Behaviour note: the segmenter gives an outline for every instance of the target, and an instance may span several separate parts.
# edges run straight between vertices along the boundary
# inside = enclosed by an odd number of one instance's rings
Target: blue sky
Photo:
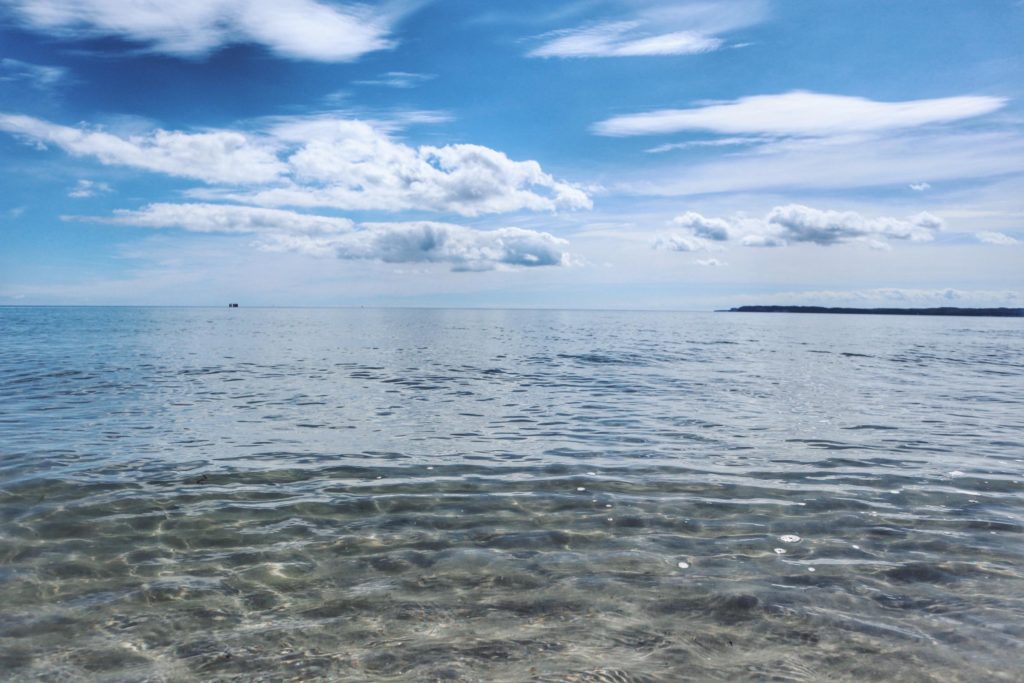
[[[783,0],[486,3],[450,0],[361,4],[315,0],[0,0],[0,304],[315,305],[511,306],[703,309],[751,303],[1024,306],[1024,4],[1016,0],[957,1]]]

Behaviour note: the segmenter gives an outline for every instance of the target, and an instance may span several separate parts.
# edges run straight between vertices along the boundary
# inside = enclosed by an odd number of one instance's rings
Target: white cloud
[[[264,248],[272,250],[297,251],[321,256],[330,255],[347,260],[376,260],[388,263],[447,263],[456,271],[481,271],[513,266],[528,267],[568,265],[567,242],[548,233],[511,227],[484,231],[451,224],[434,222],[404,222],[400,223],[363,223],[358,231],[335,237],[315,238],[290,236],[268,243]]]
[[[699,147],[711,147],[734,146],[749,145],[763,143],[771,140],[771,138],[763,137],[733,137],[704,140],[695,140],[678,143],[671,143],[655,146],[644,151],[653,154],[658,154],[680,149],[685,149]]]
[[[740,239],[741,246],[754,247],[770,248],[787,246],[786,240],[777,234],[772,234],[766,231],[767,228],[762,225],[762,227],[753,232],[743,235]]]
[[[287,159],[293,180],[285,185],[249,193],[222,195],[230,199],[270,206],[328,207],[349,210],[377,209],[391,211],[410,209],[453,212],[467,216],[523,210],[545,210],[591,208],[591,201],[584,191],[570,184],[558,181],[543,171],[537,161],[513,161],[501,152],[483,146],[467,144],[413,147],[394,140],[383,132],[361,121],[330,119],[311,119],[282,124],[272,131],[273,136],[298,147]]]
[[[250,234],[257,236],[256,246],[264,251],[293,252],[322,257],[334,257],[346,260],[373,260],[391,263],[445,263],[460,271],[480,271],[501,268],[569,265],[568,242],[545,232],[509,227],[492,230],[478,230],[455,224],[423,221],[357,224],[346,218],[311,215],[290,211],[257,207],[216,204],[178,204],[154,203],[136,211],[118,210],[111,216],[65,216],[65,220],[91,221],[158,229],[179,229],[197,233]]]
[[[256,134],[224,129],[197,133],[158,130],[141,134],[119,135],[101,130],[68,127],[25,116],[0,114],[0,128],[42,146],[55,145],[74,155],[95,157],[101,162],[202,180],[222,187],[203,191],[193,190],[191,196],[203,199],[225,199],[264,206],[325,207],[340,209],[398,211],[407,209],[452,212],[467,216],[523,210],[589,209],[593,204],[584,190],[546,174],[537,161],[512,161],[504,153],[480,145],[464,144],[413,147],[396,140],[386,131],[365,121],[324,117],[272,121],[269,128]]]
[[[631,3],[642,6],[633,14],[557,31],[542,36],[544,43],[527,53],[533,57],[589,58],[594,57],[631,57],[698,54],[719,50],[725,43],[720,34],[761,21],[765,14],[764,2],[748,0],[744,2],[714,2],[690,3],[686,5],[645,2]]]
[[[867,218],[855,212],[824,211],[796,204],[772,208],[765,219],[769,230],[788,242],[810,242],[824,246],[836,244],[860,238],[877,237],[917,241],[930,241],[942,226],[942,220],[928,213],[920,213],[905,220],[889,217]]]
[[[353,60],[367,53],[393,47],[389,33],[400,12],[375,10],[364,4],[344,4],[302,0],[178,0],[169,3],[158,0],[12,0],[8,5],[22,25],[29,29],[63,38],[76,39],[112,36],[148,45],[155,52],[183,57],[199,57],[230,44],[259,44],[280,55],[291,58],[332,62]]]
[[[999,232],[983,231],[975,234],[975,237],[981,242],[996,245],[1008,246],[1020,244],[1020,241],[1008,235]]]
[[[868,307],[940,307],[945,306],[974,307],[1019,307],[1024,300],[1024,292],[1008,290],[962,290],[948,287],[934,289],[882,288],[855,290],[816,290],[774,293],[770,295],[760,294],[745,298],[764,301],[769,298],[772,304]]]
[[[142,135],[122,136],[103,131],[63,126],[32,117],[0,113],[0,131],[11,133],[43,146],[54,145],[75,156],[91,156],[108,165],[121,165],[214,183],[261,183],[276,180],[286,168],[265,144],[239,132],[223,130],[197,133],[158,130]]]
[[[922,192],[927,190],[931,188],[930,184],[926,182],[921,182],[917,183],[913,183],[909,185],[909,188],[917,192]]]
[[[686,212],[685,214],[675,217],[673,223],[690,230],[699,237],[716,241],[729,241],[731,226],[726,220],[714,218],[706,218],[700,214],[693,212]]]
[[[709,242],[703,238],[677,233],[667,235],[657,238],[653,244],[653,248],[661,250],[681,252],[692,252],[705,251],[709,250],[710,246]]]
[[[833,138],[787,138],[701,163],[689,163],[658,169],[656,175],[647,170],[624,174],[614,190],[631,194],[667,196],[680,196],[772,190],[792,191],[796,189],[847,189],[863,187],[893,187],[917,182],[925,174],[932,182],[970,178],[983,178],[1024,171],[1024,137],[1014,131],[968,132],[929,130],[875,135],[852,135]]]
[[[38,90],[47,90],[67,80],[68,71],[65,67],[40,65],[9,58],[2,58],[0,62],[0,82],[24,82]]]
[[[529,57],[616,57],[695,54],[718,50],[723,43],[720,39],[691,31],[645,34],[642,22],[629,21],[609,23],[567,31],[530,52]]]
[[[614,117],[595,124],[593,129],[598,135],[613,136],[655,135],[687,131],[709,131],[727,135],[761,134],[787,136],[829,136],[909,128],[930,124],[954,121],[990,113],[1004,106],[1006,98],[982,96],[962,96],[898,102],[883,102],[857,97],[794,91],[786,94],[754,96],[727,102],[713,103],[689,109],[668,109]]]
[[[354,230],[354,224],[350,219],[302,214],[284,210],[232,205],[189,203],[183,204],[153,203],[139,210],[115,210],[113,217],[90,217],[68,216],[65,220],[83,220],[161,229],[180,229],[192,232],[238,234],[328,234]]]
[[[927,213],[920,213],[905,219],[886,217],[869,218],[855,212],[822,210],[796,204],[774,207],[761,219],[740,218],[726,219],[705,217],[695,212],[688,212],[676,218],[674,222],[692,232],[694,236],[680,235],[673,236],[677,243],[685,246],[699,243],[705,238],[721,241],[736,239],[744,246],[757,247],[779,247],[797,243],[811,243],[826,246],[861,240],[873,248],[887,249],[884,239],[908,240],[921,242],[930,241],[943,226],[942,219]],[[679,248],[680,252],[694,249]]]
[[[88,198],[99,194],[112,192],[111,186],[106,183],[84,179],[80,179],[72,190],[67,195],[72,198]]]
[[[374,79],[355,81],[356,84],[363,85],[375,85],[403,89],[407,89],[419,86],[425,82],[433,79],[437,75],[410,72],[396,71],[392,71],[383,74]]]

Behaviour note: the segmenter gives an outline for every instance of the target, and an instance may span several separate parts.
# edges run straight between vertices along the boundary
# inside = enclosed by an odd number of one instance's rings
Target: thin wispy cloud
[[[354,228],[354,222],[346,218],[311,215],[290,211],[246,206],[200,203],[152,203],[139,210],[117,210],[110,216],[63,216],[63,220],[98,222],[156,229],[176,229],[201,233],[242,234],[323,234],[348,232]]]
[[[930,130],[902,131],[897,134],[851,135],[832,138],[788,138],[766,143],[718,157],[666,168],[628,170],[618,176],[611,190],[631,194],[653,196],[686,196],[721,193],[834,189],[844,191],[856,188],[885,187],[907,187],[926,174],[933,182],[992,177],[1024,171],[1024,136],[1011,129],[974,132]]]
[[[170,3],[153,0],[9,0],[6,5],[24,28],[68,40],[114,37],[141,44],[154,52],[180,57],[199,58],[228,45],[249,44],[261,45],[283,57],[329,62],[351,61],[365,54],[394,47],[391,28],[407,8],[397,4],[376,8],[364,4],[324,2],[313,0],[180,0]]]
[[[685,131],[707,131],[729,135],[758,134],[781,136],[831,136],[911,128],[931,124],[950,122],[984,115],[1002,108],[1007,102],[1006,98],[987,96],[962,96],[895,102],[876,101],[859,97],[799,91],[783,94],[745,97],[734,101],[708,104],[687,109],[665,109],[614,117],[595,124],[592,131],[603,136],[633,136],[667,134]]]
[[[713,148],[718,147],[741,146],[746,146],[765,143],[771,141],[773,138],[765,137],[736,137],[720,138],[704,140],[694,140],[677,143],[669,143],[646,149],[645,152],[652,154],[659,154],[677,150],[706,147]]]
[[[74,156],[95,158],[103,164],[122,166],[214,183],[260,183],[271,182],[281,177],[286,170],[285,164],[275,156],[275,150],[265,142],[238,131],[219,130],[196,133],[177,131],[154,130],[141,135],[120,135],[96,128],[64,126],[33,117],[0,113],[0,130],[20,137],[35,144],[55,146]]]
[[[980,242],[993,245],[1008,246],[1021,244],[1020,240],[1003,233],[988,231],[977,232],[975,236]]]
[[[65,67],[49,65],[41,65],[10,58],[2,58],[0,62],[0,82],[20,82],[38,90],[48,90],[68,81],[70,71]]]
[[[532,57],[566,57],[570,58],[597,57],[625,57],[696,54],[718,50],[723,43],[720,39],[691,31],[684,31],[647,35],[642,31],[643,23],[630,21],[605,24],[573,30],[557,37],[530,52]]]
[[[359,80],[354,82],[358,85],[364,85],[381,86],[402,89],[407,89],[417,87],[435,78],[436,74],[428,74],[398,71],[393,71],[382,74],[375,79]]]
[[[72,189],[68,193],[69,198],[81,199],[93,197],[100,194],[110,193],[114,190],[110,185],[104,182],[94,181],[87,179],[80,179]]]
[[[633,4],[633,11],[575,27],[556,30],[540,37],[541,43],[527,54],[532,57],[581,58],[643,57],[698,54],[716,51],[727,44],[721,34],[742,27],[758,23],[765,17],[765,4],[749,0],[745,2],[707,2],[684,5],[649,2]]]
[[[880,287],[870,289],[785,291],[771,293],[772,302],[787,305],[811,304],[833,306],[899,306],[930,307],[953,306],[1019,306],[1024,299],[1024,292],[1015,290],[975,290],[951,288],[918,288]],[[739,299],[753,303],[766,300],[765,294],[740,295]]]

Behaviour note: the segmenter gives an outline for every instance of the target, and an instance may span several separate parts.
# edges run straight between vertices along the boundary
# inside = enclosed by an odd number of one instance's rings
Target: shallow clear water
[[[0,670],[8,680],[236,680],[563,681],[798,680],[1017,681],[1024,670],[1024,328],[1021,320],[851,316],[531,311],[0,308]]]

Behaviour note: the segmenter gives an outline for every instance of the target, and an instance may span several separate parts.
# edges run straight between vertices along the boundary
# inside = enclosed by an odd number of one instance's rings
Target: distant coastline
[[[946,307],[924,308],[859,308],[804,306],[752,305],[731,308],[721,312],[787,313],[853,314],[884,315],[952,316],[987,317],[1024,317],[1024,308],[968,308]]]

